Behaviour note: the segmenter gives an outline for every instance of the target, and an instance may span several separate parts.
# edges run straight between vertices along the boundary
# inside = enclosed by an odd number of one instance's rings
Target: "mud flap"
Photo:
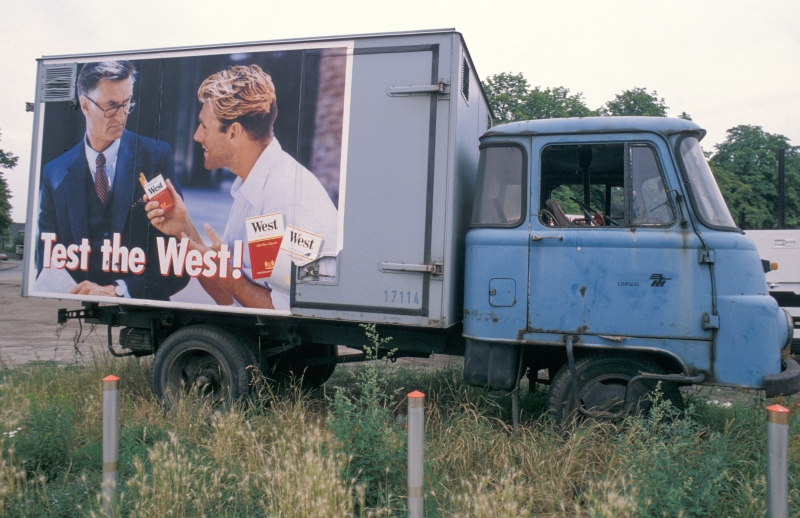
[[[515,387],[519,370],[520,352],[520,344],[512,344],[483,342],[467,339],[465,347],[464,379],[467,384],[504,390],[510,390]]]

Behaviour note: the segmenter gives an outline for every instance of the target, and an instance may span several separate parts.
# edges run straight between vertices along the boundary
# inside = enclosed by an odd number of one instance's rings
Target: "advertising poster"
[[[29,266],[29,295],[124,304],[163,305],[240,312],[288,314],[294,269],[313,264],[320,275],[335,275],[336,256],[342,247],[345,156],[351,47],[348,43],[337,42],[328,44],[308,44],[162,53],[113,57],[78,63],[75,102],[42,102],[38,114],[39,173],[34,197],[36,253]]]

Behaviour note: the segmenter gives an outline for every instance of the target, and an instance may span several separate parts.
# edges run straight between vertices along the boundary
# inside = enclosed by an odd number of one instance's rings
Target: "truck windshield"
[[[715,180],[698,141],[696,137],[686,137],[680,143],[680,157],[686,176],[685,180],[690,191],[690,197],[696,213],[704,224],[713,228],[738,230]]]

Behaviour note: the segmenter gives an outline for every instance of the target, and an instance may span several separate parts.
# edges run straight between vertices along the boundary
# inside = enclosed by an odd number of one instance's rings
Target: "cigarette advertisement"
[[[341,251],[346,159],[345,155],[351,43],[333,42],[326,43],[179,51],[148,55],[129,55],[77,63],[75,101],[41,102],[38,112],[38,159],[35,195],[35,254],[28,254],[28,295],[131,305],[156,305],[241,312],[289,314],[294,269],[313,264],[320,275],[336,273],[336,255]]]

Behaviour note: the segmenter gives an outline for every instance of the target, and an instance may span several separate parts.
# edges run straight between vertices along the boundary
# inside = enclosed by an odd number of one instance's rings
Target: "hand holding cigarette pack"
[[[148,182],[142,172],[140,171],[139,180],[150,201],[157,201],[159,204],[159,208],[163,210],[165,214],[174,207],[174,201],[161,174],[158,175]]]

